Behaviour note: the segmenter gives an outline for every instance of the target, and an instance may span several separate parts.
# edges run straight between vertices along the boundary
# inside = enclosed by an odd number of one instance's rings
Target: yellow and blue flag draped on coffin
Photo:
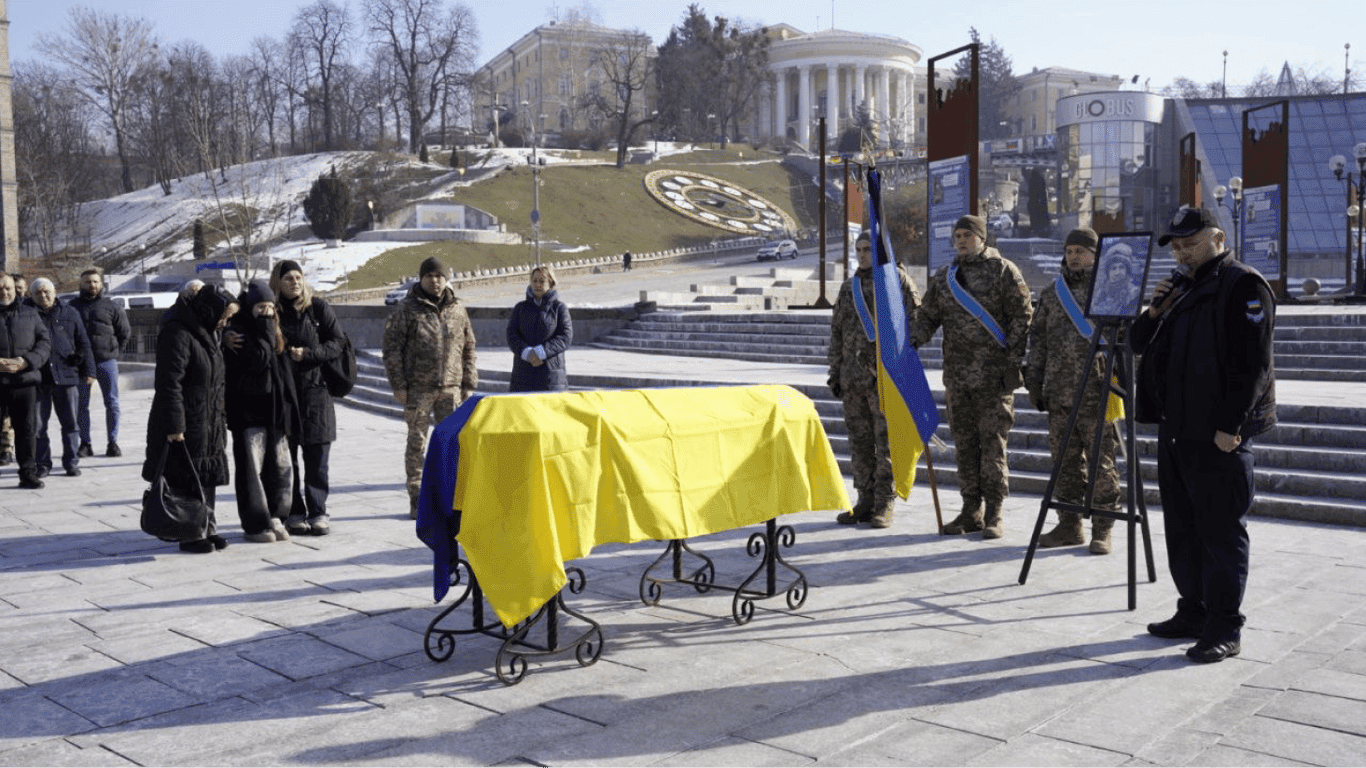
[[[449,563],[456,538],[499,621],[509,627],[534,613],[567,583],[563,563],[585,556],[598,544],[689,538],[759,523],[793,511],[847,509],[849,502],[841,473],[813,403],[790,386],[758,386],[552,393],[485,397],[473,405],[467,402],[435,430],[429,445],[417,526],[419,537],[434,550],[434,588],[438,602],[449,586]]]
[[[880,173],[874,169],[868,172],[868,215],[874,262],[875,331],[878,354],[878,397],[887,423],[895,488],[898,495],[907,499],[912,488],[918,461],[938,426],[938,412],[918,352],[910,342],[911,331],[901,289],[896,260],[881,222]],[[862,303],[862,292],[855,290],[856,303]]]

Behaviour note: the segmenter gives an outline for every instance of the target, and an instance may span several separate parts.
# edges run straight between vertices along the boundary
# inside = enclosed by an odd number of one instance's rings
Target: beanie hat
[[[987,229],[985,220],[981,217],[973,215],[965,215],[957,220],[954,227],[955,230],[964,229],[969,230],[976,234],[981,239],[985,240],[987,236]]]
[[[242,293],[240,301],[244,311],[249,311],[258,303],[275,301],[275,296],[267,281],[258,278],[251,281],[247,289]]]
[[[1071,245],[1079,245],[1093,252],[1097,251],[1098,243],[1098,236],[1094,230],[1086,227],[1074,229],[1066,236],[1064,247]]]
[[[432,273],[438,273],[445,277],[449,278],[449,271],[442,261],[436,257],[429,257],[421,263],[419,271],[419,278]]]
[[[293,271],[297,271],[303,273],[301,266],[297,262],[287,259],[277,262],[275,274],[279,276],[283,276]]]

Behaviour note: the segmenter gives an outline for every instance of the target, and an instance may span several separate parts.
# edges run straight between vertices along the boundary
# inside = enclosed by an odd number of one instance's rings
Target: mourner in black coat
[[[156,474],[158,463],[169,442],[184,441],[191,467],[178,449],[167,454],[165,475],[172,484],[188,482],[193,469],[212,511],[217,487],[229,481],[229,467],[226,453],[225,366],[217,334],[238,306],[237,301],[220,288],[204,287],[191,299],[173,309],[160,328],[156,349],[155,390],[148,418],[147,447],[141,477],[150,482]],[[217,534],[216,517],[211,513],[206,540],[180,543],[181,550],[204,553],[227,546],[226,540]]]

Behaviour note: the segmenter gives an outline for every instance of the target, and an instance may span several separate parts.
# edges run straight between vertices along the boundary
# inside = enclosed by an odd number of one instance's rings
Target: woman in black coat
[[[237,301],[220,288],[204,287],[190,300],[173,308],[160,328],[156,350],[155,391],[148,419],[147,448],[141,476],[150,483],[156,475],[160,458],[171,442],[183,441],[211,512],[206,539],[179,543],[181,551],[205,553],[228,546],[226,540],[218,535],[214,508],[217,486],[226,485],[230,477],[226,452],[225,367],[217,334],[238,307]],[[167,452],[165,476],[170,483],[186,482],[191,468],[185,464],[184,453],[178,450]]]
[[[329,492],[329,458],[331,445],[336,439],[336,419],[333,398],[328,392],[322,371],[324,364],[337,359],[344,351],[345,337],[335,314],[327,302],[314,296],[298,263],[291,260],[282,260],[273,268],[270,284],[278,299],[280,329],[284,336],[286,369],[292,378],[300,417],[299,432],[290,438],[290,450],[293,467],[292,502],[286,526],[291,535],[326,535],[331,531],[326,505]],[[303,462],[298,462],[301,448]]]
[[[526,292],[526,298],[514,307],[506,331],[508,345],[515,356],[509,386],[510,392],[564,391],[568,388],[564,354],[572,341],[572,325],[568,308],[558,297],[555,278],[551,267],[543,265],[532,270],[530,284]]]

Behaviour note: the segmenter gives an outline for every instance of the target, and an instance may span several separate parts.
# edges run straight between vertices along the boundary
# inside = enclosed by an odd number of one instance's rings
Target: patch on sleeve
[[[1258,298],[1254,298],[1246,303],[1246,316],[1249,321],[1255,323],[1261,323],[1265,318],[1265,313],[1262,301]]]

